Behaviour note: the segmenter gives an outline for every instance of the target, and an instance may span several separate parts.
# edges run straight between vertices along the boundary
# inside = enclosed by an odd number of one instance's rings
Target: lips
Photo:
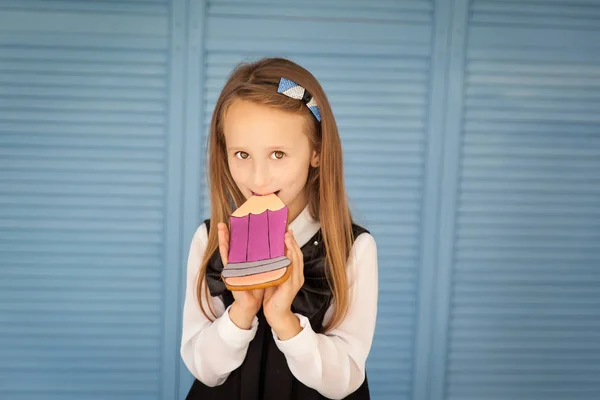
[[[272,194],[278,195],[280,191],[279,189],[278,191],[267,193],[257,193],[252,191],[252,194],[256,196],[264,196]]]

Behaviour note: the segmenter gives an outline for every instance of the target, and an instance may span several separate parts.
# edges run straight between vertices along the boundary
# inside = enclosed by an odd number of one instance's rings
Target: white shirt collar
[[[309,208],[308,204],[303,210],[289,225],[288,229],[292,230],[297,243],[299,247],[303,246],[317,233],[320,228],[320,223],[311,217]]]

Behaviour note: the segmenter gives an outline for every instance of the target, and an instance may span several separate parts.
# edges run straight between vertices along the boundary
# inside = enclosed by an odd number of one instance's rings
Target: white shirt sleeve
[[[378,291],[378,275],[377,252],[375,240],[369,233],[363,233],[356,238],[348,261],[349,283],[349,307],[347,315],[338,327],[324,334],[318,334],[313,331],[307,318],[298,314],[302,330],[297,336],[285,341],[280,341],[273,330],[274,341],[285,356],[290,370],[299,381],[316,390],[324,396],[333,399],[341,399],[356,391],[364,381],[366,360],[371,348],[376,322]],[[325,321],[331,318],[334,308],[332,304],[325,316]]]
[[[245,358],[250,341],[255,337],[259,320],[255,317],[249,330],[240,329],[230,320],[229,315],[220,297],[211,297],[213,308],[218,317],[213,323],[203,314],[198,304],[196,294],[197,276],[208,241],[206,225],[202,224],[195,233],[192,239],[188,257],[186,287],[183,315],[182,337],[180,353],[184,363],[193,376],[208,386],[216,386],[224,383],[230,373],[241,365]],[[202,300],[206,311],[210,312],[207,304],[203,294]]]

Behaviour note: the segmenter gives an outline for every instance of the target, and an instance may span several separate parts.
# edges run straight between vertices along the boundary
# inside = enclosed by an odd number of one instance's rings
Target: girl
[[[372,344],[377,310],[377,253],[374,239],[365,229],[353,223],[347,203],[343,177],[341,144],[333,114],[325,93],[317,81],[307,70],[288,60],[276,58],[240,65],[230,76],[217,101],[212,119],[208,145],[211,216],[197,230],[192,240],[188,260],[181,352],[184,363],[195,379],[186,399],[300,399],[305,400],[329,398],[367,399],[370,395],[364,366]],[[228,255],[228,229],[225,223],[233,211],[253,195],[276,194],[288,208],[289,230],[284,238],[287,255],[292,262],[290,277],[279,286],[250,291],[228,291],[220,277]]]

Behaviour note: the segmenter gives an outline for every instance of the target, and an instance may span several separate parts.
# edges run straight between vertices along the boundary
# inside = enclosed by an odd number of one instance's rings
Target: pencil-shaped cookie
[[[252,196],[230,216],[230,243],[228,261],[222,272],[222,277],[228,290],[248,290],[262,288],[280,284],[289,277],[291,261],[285,256],[285,246],[284,239],[287,228],[288,207],[274,194],[263,196]]]

